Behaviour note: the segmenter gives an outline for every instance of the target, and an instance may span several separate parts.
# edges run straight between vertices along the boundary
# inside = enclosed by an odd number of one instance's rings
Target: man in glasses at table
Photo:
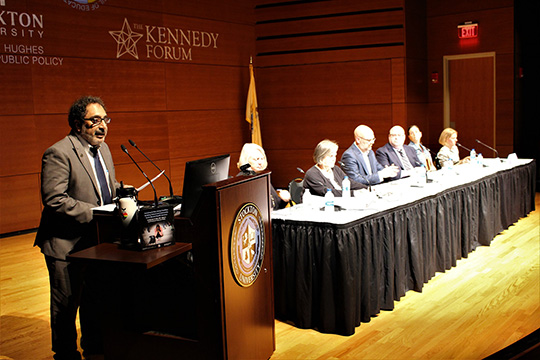
[[[415,167],[421,167],[422,163],[416,154],[416,150],[410,146],[404,144],[406,137],[403,127],[396,125],[390,129],[388,137],[388,142],[384,145],[376,150],[376,157],[378,162],[382,165],[395,165],[399,167],[399,174],[394,178],[390,180],[394,180],[408,176],[413,172]]]
[[[77,349],[76,315],[79,308],[81,335],[81,345],[86,359],[92,359],[93,355],[103,355],[102,343],[95,303],[96,294],[92,285],[96,278],[86,266],[80,263],[68,261],[66,257],[70,254],[95,245],[96,241],[95,227],[91,225],[93,216],[91,208],[111,203],[118,185],[115,176],[115,171],[110,150],[105,141],[111,119],[107,115],[105,105],[99,97],[85,96],[75,101],[69,111],[68,120],[71,130],[69,134],[46,150],[42,158],[41,187],[42,202],[44,206],[40,223],[35,242],[40,248],[45,257],[50,279],[52,347],[55,359],[82,359]]]
[[[392,178],[398,175],[399,168],[394,165],[384,167],[377,161],[374,153],[372,147],[376,140],[372,129],[365,125],[360,125],[354,131],[355,142],[342,154],[341,163],[343,169],[350,179],[368,185],[372,185],[380,183],[387,178]]]

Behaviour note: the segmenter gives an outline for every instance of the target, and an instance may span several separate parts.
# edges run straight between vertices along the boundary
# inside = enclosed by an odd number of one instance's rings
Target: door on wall
[[[459,143],[470,149],[476,148],[477,152],[482,152],[488,157],[493,156],[491,151],[476,142],[476,138],[491,147],[496,147],[495,122],[495,53],[479,53],[444,57],[445,84],[444,95],[444,121],[445,127],[451,127],[457,130]],[[460,150],[463,158],[463,149]]]

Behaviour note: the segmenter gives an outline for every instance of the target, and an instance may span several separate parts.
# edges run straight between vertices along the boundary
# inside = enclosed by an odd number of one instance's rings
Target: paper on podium
[[[137,190],[137,192],[139,192],[145,188],[151,183],[149,182],[147,182],[141,186],[135,190]],[[153,182],[161,176],[165,171],[166,170],[162,170],[159,174],[149,181]]]
[[[108,204],[93,208],[92,207],[93,212],[110,213],[111,213],[116,210],[116,206],[113,202],[112,204]]]

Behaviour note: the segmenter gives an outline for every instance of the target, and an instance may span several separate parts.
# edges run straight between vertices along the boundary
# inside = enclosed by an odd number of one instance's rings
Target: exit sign
[[[478,36],[478,23],[469,22],[465,22],[465,23],[458,25],[458,36],[460,39],[464,39],[475,38]]]

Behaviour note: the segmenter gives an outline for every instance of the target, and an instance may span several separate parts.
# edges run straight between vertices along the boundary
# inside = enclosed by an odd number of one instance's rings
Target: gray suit
[[[46,150],[42,159],[41,190],[44,207],[40,224],[36,237],[35,245],[39,246],[44,254],[64,261],[67,255],[74,250],[80,250],[90,246],[93,239],[89,239],[89,224],[92,219],[92,208],[101,205],[99,186],[86,152],[85,146],[77,136],[71,133],[70,134]],[[114,198],[117,185],[112,157],[107,144],[103,143],[99,149],[109,174],[108,180],[111,185],[111,193]]]
[[[41,193],[44,207],[35,242],[44,254],[49,273],[51,294],[51,318],[52,350],[56,353],[54,359],[81,359],[77,347],[76,315],[79,308],[81,331],[81,346],[87,354],[103,353],[99,319],[100,315],[99,304],[101,297],[97,292],[98,273],[101,267],[89,268],[81,262],[71,262],[65,259],[69,254],[89,247],[96,243],[95,231],[92,222],[92,208],[101,205],[99,184],[96,178],[86,150],[89,145],[72,132],[67,136],[46,150],[42,158]],[[111,195],[115,196],[116,183],[114,166],[109,148],[104,142],[99,149],[108,173]]]

